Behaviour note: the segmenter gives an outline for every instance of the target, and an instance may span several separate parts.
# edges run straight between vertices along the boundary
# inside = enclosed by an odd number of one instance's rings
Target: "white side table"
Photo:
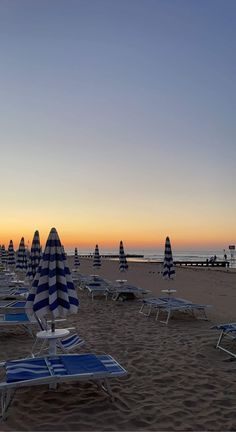
[[[50,330],[41,331],[36,334],[37,339],[43,339],[43,343],[44,342],[48,341],[48,347],[49,345],[48,352],[49,350],[49,355],[56,355],[57,351],[56,346],[57,339],[58,339],[62,338],[66,336],[70,333],[68,329],[55,329],[54,333]]]

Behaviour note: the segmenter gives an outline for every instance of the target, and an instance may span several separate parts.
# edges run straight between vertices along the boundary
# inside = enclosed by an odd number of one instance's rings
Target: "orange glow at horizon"
[[[93,250],[97,243],[101,249],[107,248],[114,249],[118,248],[120,240],[123,240],[125,249],[143,249],[147,248],[154,249],[163,248],[166,236],[170,237],[172,248],[177,248],[181,249],[194,248],[198,249],[205,248],[227,248],[229,244],[234,244],[236,239],[231,236],[232,232],[227,232],[227,228],[221,231],[211,230],[201,227],[201,229],[193,231],[189,228],[184,230],[177,227],[169,227],[165,230],[154,230],[150,227],[149,229],[143,227],[138,231],[131,225],[127,223],[126,227],[110,231],[106,231],[106,227],[94,227],[90,229],[79,230],[74,227],[56,226],[60,239],[65,248],[72,248],[76,247],[83,249],[89,249]],[[28,223],[25,227],[22,223],[22,231],[17,228],[9,230],[5,225],[0,237],[0,244],[4,244],[7,249],[10,240],[13,240],[15,250],[18,248],[21,237],[24,237],[26,246],[30,247],[35,230],[39,229],[40,241],[44,247],[50,231],[51,227],[45,227],[40,230],[39,225],[32,229]]]

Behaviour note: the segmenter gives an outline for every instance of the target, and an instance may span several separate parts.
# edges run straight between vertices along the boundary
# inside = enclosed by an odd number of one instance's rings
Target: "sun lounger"
[[[108,288],[109,292],[112,296],[112,300],[116,301],[117,300],[122,300],[120,301],[138,298],[144,298],[142,297],[150,291],[146,290],[135,286],[130,284],[125,283],[119,284],[120,283],[116,283],[114,284]]]
[[[193,303],[191,301],[179,298],[172,297],[163,297],[148,299],[143,299],[143,303],[139,311],[141,313],[148,316],[150,315],[152,310],[156,308],[156,321],[159,317],[160,312],[163,312],[167,314],[166,320],[161,320],[159,321],[165,324],[168,324],[169,320],[175,311],[188,313],[196,318],[201,319],[208,320],[206,313],[206,308],[210,307],[210,305],[206,305]],[[195,315],[197,311],[201,315],[199,316]]]
[[[216,329],[220,331],[220,334],[215,347],[225,352],[231,356],[235,358],[236,358],[236,353],[232,352],[233,346],[231,343],[228,347],[226,343],[230,341],[236,343],[236,323],[225,323],[227,324],[222,324],[213,326],[212,329]]]
[[[18,288],[11,287],[7,287],[3,289],[0,289],[0,299],[20,297],[26,297],[28,294],[29,290],[26,288],[16,287]]]
[[[88,290],[89,296],[90,294],[93,301],[94,299],[94,297],[97,296],[105,296],[105,297],[107,301],[108,291],[107,286],[99,282],[93,282],[86,284],[84,288]]]
[[[1,328],[13,326],[17,326],[24,329],[25,330],[32,336],[33,336],[33,326],[37,326],[38,323],[35,319],[29,320],[28,316],[24,313],[6,313],[4,314],[0,313],[0,330],[2,329]]]
[[[29,386],[34,386],[46,384],[55,386],[62,383],[67,383],[71,381],[79,382],[82,381],[93,381],[105,391],[114,399],[114,396],[108,381],[110,378],[121,377],[128,373],[113,357],[107,355],[81,354],[79,355],[66,355],[41,357],[30,359],[25,359],[3,362],[0,364],[5,370],[5,376],[3,382],[0,383],[1,399],[1,417],[5,419],[7,411],[13,399],[14,393],[18,388]]]
[[[25,312],[25,307],[26,301],[24,300],[1,300],[0,303],[0,312],[3,313],[12,313]]]

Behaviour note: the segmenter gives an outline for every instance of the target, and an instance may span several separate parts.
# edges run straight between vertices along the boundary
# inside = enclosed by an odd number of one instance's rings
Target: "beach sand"
[[[112,381],[111,385],[117,400],[113,402],[93,384],[63,384],[55,391],[44,386],[21,389],[17,391],[5,422],[0,423],[0,431],[236,431],[235,407],[236,403],[236,362],[229,362],[227,354],[215,349],[218,332],[210,328],[216,323],[236,321],[236,273],[230,270],[177,268],[175,281],[167,281],[162,279],[160,266],[153,263],[129,263],[129,271],[123,275],[119,273],[117,261],[103,260],[101,270],[94,272],[91,259],[81,259],[80,272],[84,274],[98,273],[102,276],[113,281],[124,277],[128,282],[152,291],[149,296],[161,295],[161,289],[172,288],[177,289],[177,295],[192,301],[212,305],[207,312],[210,321],[202,321],[179,314],[171,319],[168,326],[155,321],[154,315],[146,317],[138,313],[140,306],[140,301],[131,301],[122,302],[97,298],[92,302],[85,291],[77,290],[81,305],[78,314],[68,318],[68,326],[74,325],[77,331],[86,343],[78,352],[108,353],[115,357],[128,372],[128,376]],[[1,360],[24,357],[30,354],[33,340],[21,329],[0,329]],[[73,268],[72,258],[68,259]]]

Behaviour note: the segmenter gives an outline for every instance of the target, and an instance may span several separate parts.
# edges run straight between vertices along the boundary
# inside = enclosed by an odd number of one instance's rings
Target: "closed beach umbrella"
[[[55,331],[54,322],[54,318],[61,316],[63,317],[69,314],[77,313],[79,304],[76,291],[74,286],[69,268],[66,261],[66,257],[64,252],[57,232],[55,228],[52,228],[46,243],[45,249],[34,279],[32,285],[26,304],[26,311],[29,316],[36,314],[39,318],[48,317],[52,319],[52,331]]]
[[[1,248],[1,261],[4,266],[5,268],[7,264],[7,252],[5,248],[5,245],[2,245]]]
[[[164,255],[163,270],[162,275],[163,273],[163,278],[168,279],[173,279],[175,275],[175,271],[174,266],[172,254],[171,245],[169,237],[166,237],[165,248]]]
[[[2,246],[0,244],[0,261],[1,271],[3,267],[2,264],[2,248],[1,250]]]
[[[24,237],[22,237],[20,243],[17,255],[16,268],[18,270],[22,271],[26,271],[27,269],[27,255],[24,241]]]
[[[123,243],[124,242],[120,241],[119,254],[119,268],[120,272],[124,272],[124,271],[128,270],[128,265],[126,257],[124,250]]]
[[[93,258],[93,267],[97,269],[99,269],[101,266],[101,257],[99,251],[98,245],[96,245],[95,248],[95,250]]]
[[[77,270],[80,265],[79,256],[78,257],[78,252],[77,248],[75,248],[74,259],[74,266],[76,270]]]
[[[28,275],[29,279],[33,280],[36,274],[39,264],[41,257],[41,252],[40,239],[38,230],[36,230],[33,237],[30,254],[28,262],[27,277]]]
[[[15,254],[13,242],[14,241],[10,240],[8,248],[8,252],[7,263],[9,267],[14,267],[15,265]]]

